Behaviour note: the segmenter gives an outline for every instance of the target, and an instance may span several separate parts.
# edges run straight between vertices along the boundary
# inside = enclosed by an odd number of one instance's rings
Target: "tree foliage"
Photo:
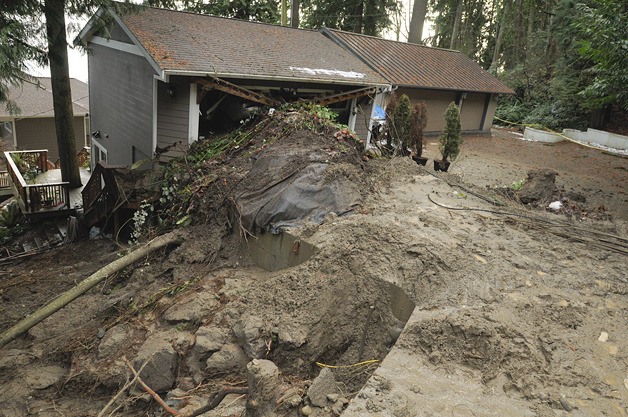
[[[628,111],[628,4],[624,2],[618,2],[610,0],[591,0],[589,4],[583,3],[575,4],[578,13],[573,25],[579,36],[577,42],[578,52],[581,57],[589,60],[593,65],[586,69],[593,79],[579,92],[587,101],[587,105],[595,108],[602,105],[616,103]]]
[[[412,147],[411,140],[411,134],[412,126],[411,113],[412,111],[410,99],[407,95],[402,94],[396,102],[396,105],[392,113],[390,131],[394,141],[399,147],[403,155],[407,154],[407,150]]]
[[[145,4],[190,12],[199,13],[259,22],[278,24],[280,20],[279,2],[275,0],[173,0],[146,0]]]
[[[460,50],[500,77],[517,93],[514,97],[502,97],[497,112],[498,117],[517,122],[538,123],[557,130],[565,127],[582,128],[597,125],[605,120],[592,117],[613,107],[617,111],[628,111],[628,33],[627,3],[616,0],[430,0],[430,12],[434,17],[435,35],[427,40],[429,45]]]
[[[102,4],[111,4],[111,1],[99,0],[84,1],[70,0],[0,0],[0,101],[7,101],[6,93],[11,85],[16,85],[31,79],[26,73],[28,60],[35,60],[39,64],[50,64],[52,89],[58,150],[60,156],[62,179],[70,184],[73,188],[81,185],[75,146],[75,137],[67,55],[66,25],[65,20],[66,14],[75,16],[90,15]]]
[[[459,107],[453,102],[451,102],[445,112],[445,128],[439,138],[439,150],[442,156],[442,161],[447,161],[450,159],[455,159],[459,154],[461,145],[463,141],[461,133],[461,124]]]
[[[340,0],[336,1],[324,0],[301,0],[301,10],[304,16],[303,23],[306,28],[316,28],[325,27],[376,36],[391,25],[390,16],[394,15],[400,6],[398,0]]]
[[[415,104],[412,110],[411,123],[411,145],[415,155],[419,157],[422,155],[424,130],[427,125],[427,107],[425,102],[421,102]]]

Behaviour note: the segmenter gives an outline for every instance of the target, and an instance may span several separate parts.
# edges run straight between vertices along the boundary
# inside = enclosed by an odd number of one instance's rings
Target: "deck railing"
[[[10,179],[8,171],[0,171],[0,189],[5,189],[10,188]]]
[[[5,152],[7,164],[8,175],[11,179],[12,185],[19,204],[25,214],[31,214],[39,212],[68,209],[70,208],[69,182],[39,183],[30,183],[36,180],[36,176],[40,173],[47,171],[49,167],[46,150],[36,150],[34,151],[17,151]]]
[[[108,165],[100,160],[94,168],[94,170],[88,182],[82,190],[82,194],[85,222],[88,227],[97,223],[98,221],[112,213],[118,201],[119,195],[118,188],[114,174],[114,170],[121,167]]]

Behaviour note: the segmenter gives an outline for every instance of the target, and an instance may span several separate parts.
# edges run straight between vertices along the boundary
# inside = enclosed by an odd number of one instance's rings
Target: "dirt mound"
[[[251,392],[248,400],[233,393],[205,416],[244,415],[258,407],[271,415],[360,416],[387,413],[398,416],[478,414],[548,416],[575,410],[583,415],[614,415],[625,409],[626,303],[625,256],[616,224],[608,224],[603,234],[551,221],[549,213],[536,222],[531,211],[521,218],[444,182],[442,174],[429,175],[408,158],[361,160],[360,145],[331,126],[311,130],[312,120],[295,113],[266,119],[233,135],[199,143],[196,150],[167,172],[153,229],[184,225],[188,236],[180,248],[155,254],[116,275],[0,350],[0,382],[6,395],[0,397],[0,415],[25,416],[37,409],[41,415],[98,415],[120,391],[105,415],[129,416],[165,414],[164,410],[136,386],[123,388],[132,377],[126,361],[137,369],[148,386],[157,387],[168,405],[180,411],[198,409],[223,388],[272,388],[273,393]],[[59,248],[55,253],[10,266],[12,279],[1,295],[11,301],[14,321],[36,306],[20,307],[20,300],[36,294],[41,303],[82,278],[80,271],[95,269],[118,257],[118,247],[103,240]],[[247,252],[253,237],[244,230],[298,223],[283,249],[270,255],[295,260],[300,250],[310,252],[286,268],[271,272],[257,267]],[[301,201],[292,183],[302,173],[313,188],[330,189],[321,199],[338,203],[325,213],[307,209],[318,197]],[[290,202],[299,207],[276,216],[255,216],[271,205],[278,211]],[[292,198],[279,199],[284,191]]]

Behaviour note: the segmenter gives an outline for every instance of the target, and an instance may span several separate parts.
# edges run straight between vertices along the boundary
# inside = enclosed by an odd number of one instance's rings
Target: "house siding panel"
[[[188,149],[189,102],[190,98],[189,91],[190,91],[189,82],[177,77],[173,77],[170,83],[166,84],[162,82],[158,83],[157,129],[157,146],[162,149],[175,144],[170,150],[162,155],[159,159],[166,160],[180,156]],[[167,92],[168,87],[174,90],[174,96],[170,96]]]
[[[395,93],[399,96],[403,94],[407,94],[413,104],[422,101],[426,102],[428,120],[425,132],[434,134],[439,133],[443,130],[445,121],[444,116],[446,110],[451,101],[456,102],[459,96],[460,92],[450,91],[426,90],[406,88],[398,88]],[[480,128],[486,98],[486,94],[480,93],[467,93],[467,97],[463,101],[461,115],[462,132],[478,132]],[[488,109],[482,131],[490,131],[495,110],[495,101],[491,100]]]
[[[490,99],[485,118],[483,129],[484,132],[490,132],[492,127],[493,121],[495,114],[496,110],[497,102],[495,95],[492,94],[490,98]]]
[[[403,88],[399,88],[396,92],[397,95],[407,94],[413,104],[422,101],[426,101],[427,111],[427,125],[425,129],[425,133],[438,133],[442,131],[444,127],[444,114],[448,106],[451,102],[456,100],[457,93],[453,92],[432,90],[426,90]],[[478,120],[478,127],[479,125],[479,118]]]
[[[56,162],[59,158],[54,118],[47,117],[45,118],[27,118],[16,120],[17,142],[17,148],[21,150],[31,150],[48,149],[48,158],[52,163]],[[78,116],[74,118],[74,127],[76,142],[76,151],[79,152],[85,145],[84,117]]]
[[[91,131],[100,131],[99,143],[108,151],[108,163],[116,165],[130,165],[133,161],[133,148],[146,155],[153,155],[152,129],[153,117],[153,80],[154,70],[143,57],[138,56],[95,44],[89,44],[94,51],[89,57]]]
[[[479,131],[483,113],[486,95],[481,93],[468,93],[466,99],[463,100],[461,116],[462,131]]]
[[[357,110],[355,126],[355,131],[359,138],[366,141],[368,133],[368,131],[372,109],[372,105],[368,99],[357,103]]]

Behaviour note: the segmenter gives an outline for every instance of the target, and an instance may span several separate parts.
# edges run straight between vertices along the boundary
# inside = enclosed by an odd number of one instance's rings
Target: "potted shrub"
[[[461,145],[463,141],[461,134],[461,125],[459,107],[452,101],[445,112],[445,128],[439,139],[439,150],[442,156],[441,160],[434,160],[434,169],[438,171],[447,171],[450,164],[450,159],[453,160],[459,155]]]
[[[427,108],[425,102],[414,104],[411,117],[411,131],[410,135],[411,147],[413,154],[412,158],[417,164],[425,166],[428,158],[422,157],[423,145],[423,133],[427,123]]]
[[[411,136],[412,124],[412,109],[410,100],[408,96],[404,94],[398,97],[394,94],[391,97],[386,109],[386,116],[387,114],[386,124],[387,146],[392,153],[396,148],[401,156],[408,156],[412,147],[412,140]]]
[[[391,154],[394,150],[393,143],[393,133],[394,129],[393,125],[394,117],[393,117],[397,104],[398,99],[395,93],[392,93],[389,100],[385,110],[386,116],[386,122],[383,131],[385,138],[385,143],[384,148],[387,152]]]

